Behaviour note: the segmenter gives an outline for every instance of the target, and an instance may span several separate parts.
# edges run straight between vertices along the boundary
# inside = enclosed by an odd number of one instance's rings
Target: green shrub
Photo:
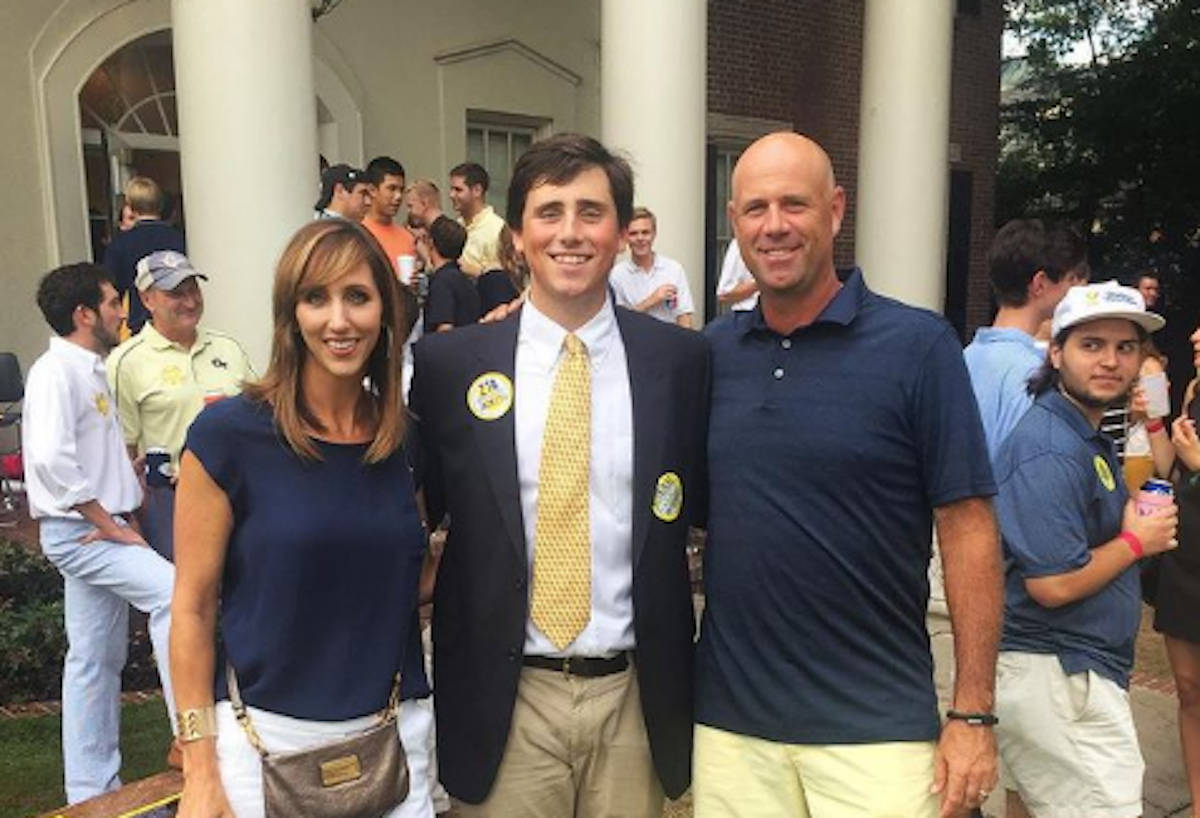
[[[62,665],[67,646],[63,625],[62,579],[58,572],[42,555],[16,543],[0,539],[0,705],[32,701],[55,700],[60,697]],[[146,617],[133,610],[130,616],[129,660],[122,675],[123,690],[139,690],[155,688],[159,683],[146,628]]]
[[[32,551],[27,547],[15,542],[0,539],[0,606],[7,602],[18,607],[31,603],[50,602],[62,599],[62,581],[58,572],[41,553]]]
[[[0,702],[13,703],[60,698],[61,668],[67,645],[63,629],[63,607],[60,601],[42,602],[16,607],[8,605],[0,609]]]

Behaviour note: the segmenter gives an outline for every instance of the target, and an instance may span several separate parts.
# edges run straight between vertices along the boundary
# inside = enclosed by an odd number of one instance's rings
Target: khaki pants
[[[483,803],[477,806],[455,801],[456,814],[469,818],[660,818],[664,796],[652,760],[645,730],[635,669],[631,666],[624,671],[600,678],[579,678],[558,671],[527,667],[522,669],[508,740],[493,788]]]
[[[941,798],[930,793],[934,772],[934,742],[900,742],[834,745],[803,745],[780,743],[697,724],[695,731],[693,775],[694,815],[703,818],[938,818]]]

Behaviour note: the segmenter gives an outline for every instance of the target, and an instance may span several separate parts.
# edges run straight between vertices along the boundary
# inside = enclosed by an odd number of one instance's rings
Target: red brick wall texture
[[[710,112],[791,122],[795,130],[817,139],[830,154],[840,183],[848,193],[848,214],[834,252],[839,266],[853,263],[864,0],[708,0],[708,105]],[[970,330],[990,320],[990,302],[986,271],[986,253],[993,234],[994,182],[997,158],[1000,46],[1004,18],[1002,0],[980,0],[978,11],[957,14],[955,25],[950,142],[957,145],[961,156],[950,167],[972,173],[971,233],[967,317]]]

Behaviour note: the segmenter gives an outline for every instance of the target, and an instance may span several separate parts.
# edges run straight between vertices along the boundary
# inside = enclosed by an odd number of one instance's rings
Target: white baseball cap
[[[1061,331],[1080,324],[1107,318],[1123,318],[1136,323],[1148,332],[1154,332],[1165,326],[1165,319],[1161,316],[1146,310],[1143,297],[1137,289],[1123,286],[1114,281],[1109,281],[1071,287],[1055,309],[1051,327],[1051,336],[1057,338]]]

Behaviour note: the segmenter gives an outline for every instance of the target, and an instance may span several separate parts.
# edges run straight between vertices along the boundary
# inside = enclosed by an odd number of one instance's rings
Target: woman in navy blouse
[[[191,426],[181,464],[176,517],[176,578],[170,653],[180,714],[195,710],[193,739],[183,745],[185,785],[179,815],[188,818],[258,818],[264,811],[259,758],[233,717],[224,682],[226,661],[232,665],[252,721],[268,753],[283,753],[320,745],[371,728],[385,705],[412,638],[424,539],[411,472],[404,452],[405,412],[401,392],[402,310],[389,262],[364,229],[346,220],[325,220],[306,225],[291,239],[278,264],[273,293],[274,330],[270,366],[264,378],[239,396],[208,406]],[[411,781],[413,793],[428,793],[428,782]],[[214,646],[219,611],[221,648]]]

